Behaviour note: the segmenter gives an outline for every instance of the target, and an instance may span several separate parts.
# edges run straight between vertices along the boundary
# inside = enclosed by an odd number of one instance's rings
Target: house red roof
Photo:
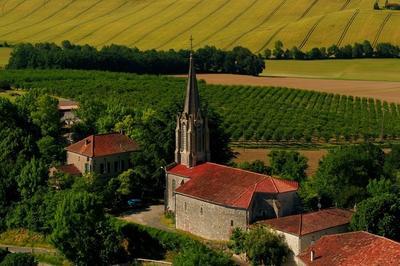
[[[76,166],[72,164],[67,164],[69,165],[63,165],[55,167],[54,168],[56,172],[61,172],[67,174],[69,174],[73,176],[78,176],[82,174]]]
[[[68,100],[59,100],[58,106],[58,110],[62,111],[73,110],[78,109],[79,107],[77,102]]]
[[[306,250],[297,256],[307,265],[329,265],[333,266],[337,265],[344,266],[357,266],[366,265],[370,266],[379,265],[383,265],[387,266],[394,265],[398,266],[400,262],[400,243],[388,239],[383,237],[371,234],[367,232],[360,231],[341,234],[323,236]],[[310,255],[312,249],[315,253],[314,261],[311,262]]]
[[[118,133],[109,133],[107,134],[92,135],[78,142],[71,145],[66,148],[67,151],[76,153],[91,157],[105,156],[110,155],[128,152],[136,151],[139,149],[139,145],[134,141],[125,135]]]
[[[295,191],[298,189],[298,183],[294,181],[290,181],[279,179],[264,175],[235,168],[212,163],[204,163],[191,168],[181,165],[176,165],[168,169],[168,173],[185,177],[190,178],[190,180],[175,190],[178,193],[205,200],[211,202],[227,206],[247,209],[255,192],[276,194],[281,193]]]
[[[296,234],[294,235],[300,236],[334,227],[348,224],[350,220],[353,213],[351,211],[340,209],[335,208],[333,209],[327,209],[309,213],[282,217],[260,221],[259,223],[268,225],[277,230],[287,233]]]

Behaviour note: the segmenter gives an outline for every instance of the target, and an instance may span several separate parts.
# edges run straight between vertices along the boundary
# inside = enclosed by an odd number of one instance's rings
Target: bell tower
[[[184,108],[183,112],[177,117],[176,138],[175,163],[184,165],[190,168],[199,164],[210,160],[209,130],[207,118],[202,116],[200,108],[198,89],[193,56],[191,51],[190,58],[189,70]]]

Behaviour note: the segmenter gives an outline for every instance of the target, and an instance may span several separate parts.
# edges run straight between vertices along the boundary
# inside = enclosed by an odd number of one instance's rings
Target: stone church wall
[[[192,233],[207,239],[218,240],[229,240],[232,230],[237,227],[244,229],[247,227],[247,211],[242,209],[238,209],[226,207],[206,202],[189,197],[180,194],[176,194],[176,228],[182,230]]]
[[[184,183],[181,182],[186,182],[190,179],[172,174],[168,174],[167,176],[166,189],[167,193],[166,198],[166,204],[167,210],[174,212],[175,212],[175,195],[174,191]]]

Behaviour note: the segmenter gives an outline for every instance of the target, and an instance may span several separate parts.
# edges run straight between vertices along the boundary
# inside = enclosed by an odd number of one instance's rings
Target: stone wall
[[[166,186],[166,202],[165,200],[166,210],[170,211],[175,212],[175,189],[176,189],[182,185],[183,183],[188,181],[190,179],[183,177],[179,176],[168,173],[167,175]]]
[[[180,194],[176,194],[176,212],[175,210],[176,218],[176,228],[182,230],[189,232],[207,239],[218,240],[229,240],[232,230],[237,227],[244,229],[247,227],[248,215],[246,210],[226,207],[191,198]]]
[[[130,167],[130,157],[131,153],[124,153],[107,156],[97,157],[93,158],[89,157],[79,154],[67,151],[67,164],[72,164],[79,169],[81,173],[86,173],[86,168],[85,164],[87,164],[88,169],[90,172],[94,172],[98,174],[102,174],[106,176],[113,176],[117,175]]]

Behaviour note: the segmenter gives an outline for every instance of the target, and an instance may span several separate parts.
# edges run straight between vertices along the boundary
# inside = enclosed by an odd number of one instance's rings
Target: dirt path
[[[259,77],[242,75],[222,74],[198,74],[198,79],[204,80],[210,84],[239,85],[268,86],[274,86],[294,88],[304,89],[323,92],[343,94],[347,95],[380,99],[386,101],[400,103],[400,82],[372,81],[340,80],[317,79],[303,78],[275,77]]]

